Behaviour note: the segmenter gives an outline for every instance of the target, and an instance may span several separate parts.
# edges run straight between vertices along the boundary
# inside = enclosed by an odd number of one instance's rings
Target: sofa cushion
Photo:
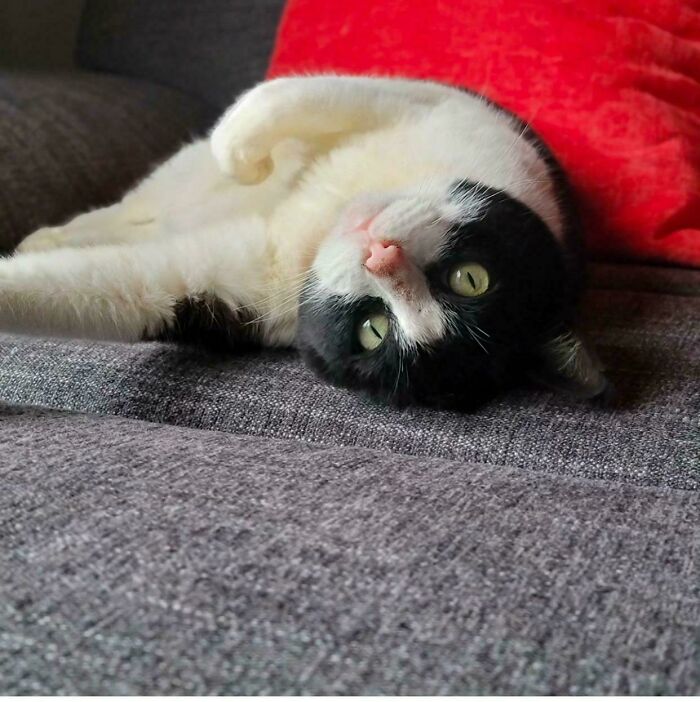
[[[696,654],[700,602],[696,576],[700,493],[578,480],[475,465],[469,462],[404,457],[357,448],[327,448],[129,421],[0,408],[0,691],[6,694],[579,694],[690,695],[700,693]]]
[[[221,110],[230,104],[238,93],[264,78],[284,0],[151,0],[144,2],[137,0],[86,0],[78,41],[78,60],[83,67],[147,79],[195,95]]]
[[[615,405],[605,408],[577,402],[529,387],[513,392],[469,415],[413,407],[402,411],[377,405],[343,389],[333,388],[315,379],[293,353],[261,353],[242,355],[208,355],[199,350],[158,343],[128,345],[37,339],[6,336],[0,339],[0,399],[10,402],[117,415],[230,432],[306,440],[337,445],[354,445],[407,454],[437,456],[470,462],[689,489],[700,489],[698,421],[698,381],[700,362],[700,286],[700,272],[645,269],[610,266],[595,273],[596,288],[589,291],[584,306],[587,330],[599,349],[619,396]],[[667,292],[648,292],[662,287]]]
[[[203,105],[181,93],[142,82],[89,73],[74,72],[45,74],[32,72],[0,72],[0,249],[9,249],[37,227],[59,224],[79,212],[114,201],[157,163],[205,127],[211,116]]]

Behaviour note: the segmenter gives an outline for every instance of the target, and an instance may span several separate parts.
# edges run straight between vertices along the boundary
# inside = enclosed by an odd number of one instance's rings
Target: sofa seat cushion
[[[699,693],[695,648],[700,602],[695,567],[700,493],[606,483],[480,466],[468,462],[400,456],[359,448],[325,447],[109,418],[0,407],[0,644],[0,686],[4,694],[330,694],[691,695]]]
[[[203,104],[179,92],[144,82],[84,72],[49,73],[0,71],[0,249],[9,250],[25,236],[41,226],[60,224],[79,212],[114,201],[148,172],[150,168],[204,128],[211,116]]]
[[[700,272],[609,266],[595,271],[595,288],[589,291],[584,306],[587,330],[599,349],[618,392],[618,402],[607,409],[576,402],[534,388],[515,391],[469,415],[413,407],[402,411],[378,405],[350,392],[318,381],[292,353],[260,353],[241,355],[209,355],[200,350],[159,343],[127,345],[0,336],[0,401],[116,415],[222,431],[371,448],[398,453],[435,456],[470,462],[689,489],[700,489],[698,421],[698,382],[700,350]]]

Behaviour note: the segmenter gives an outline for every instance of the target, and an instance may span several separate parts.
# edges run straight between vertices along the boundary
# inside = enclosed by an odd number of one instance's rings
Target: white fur
[[[160,332],[172,321],[175,302],[185,296],[216,296],[236,310],[243,307],[259,319],[264,344],[289,345],[294,339],[299,289],[311,266],[327,293],[358,297],[367,293],[383,298],[398,320],[405,343],[428,343],[440,337],[448,323],[432,300],[418,268],[436,256],[456,218],[477,218],[483,203],[477,196],[459,208],[446,197],[451,183],[465,178],[505,191],[537,212],[557,238],[562,237],[562,220],[546,165],[513,120],[478,98],[439,84],[393,79],[320,76],[280,79],[264,83],[242,96],[225,114],[208,139],[185,146],[117,204],[79,216],[65,226],[39,230],[22,242],[18,255],[0,262],[0,326],[8,329],[131,340]],[[363,248],[352,229],[373,216],[367,236],[400,242],[413,263],[406,276],[414,294],[402,296],[388,280],[375,278],[363,267]]]

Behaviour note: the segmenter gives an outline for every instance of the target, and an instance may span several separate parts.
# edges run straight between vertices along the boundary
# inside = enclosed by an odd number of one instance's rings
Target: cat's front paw
[[[68,237],[63,227],[44,227],[37,230],[24,239],[16,248],[16,252],[25,253],[50,250],[63,247],[68,244]]]
[[[273,161],[268,151],[224,142],[215,142],[212,135],[212,151],[219,167],[222,171],[244,185],[253,185],[261,183],[269,177],[274,167]]]
[[[258,86],[245,95],[225,113],[210,135],[210,148],[221,171],[233,177],[243,184],[252,185],[262,182],[271,174],[274,167],[270,152],[282,135],[281,125],[285,118],[282,110],[284,91],[280,91],[281,81],[273,81]]]
[[[261,182],[268,178],[273,169],[273,162],[268,148],[256,145],[252,139],[247,139],[244,132],[236,128],[236,123],[228,122],[223,122],[215,128],[210,140],[211,149],[215,159],[221,171],[231,176],[243,185],[253,185]]]

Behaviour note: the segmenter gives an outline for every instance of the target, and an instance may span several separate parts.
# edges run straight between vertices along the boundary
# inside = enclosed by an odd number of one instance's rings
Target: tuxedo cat
[[[232,348],[247,344],[297,348],[312,368],[330,382],[366,391],[388,402],[469,408],[530,374],[584,397],[598,397],[607,387],[600,366],[572,328],[582,261],[571,200],[562,171],[544,144],[520,120],[479,96],[437,83],[397,79],[324,76],[281,78],[260,84],[239,98],[206,139],[183,147],[115,205],[80,215],[63,227],[43,228],[28,237],[13,256],[0,261],[0,329],[129,341],[160,338],[216,341]]]

